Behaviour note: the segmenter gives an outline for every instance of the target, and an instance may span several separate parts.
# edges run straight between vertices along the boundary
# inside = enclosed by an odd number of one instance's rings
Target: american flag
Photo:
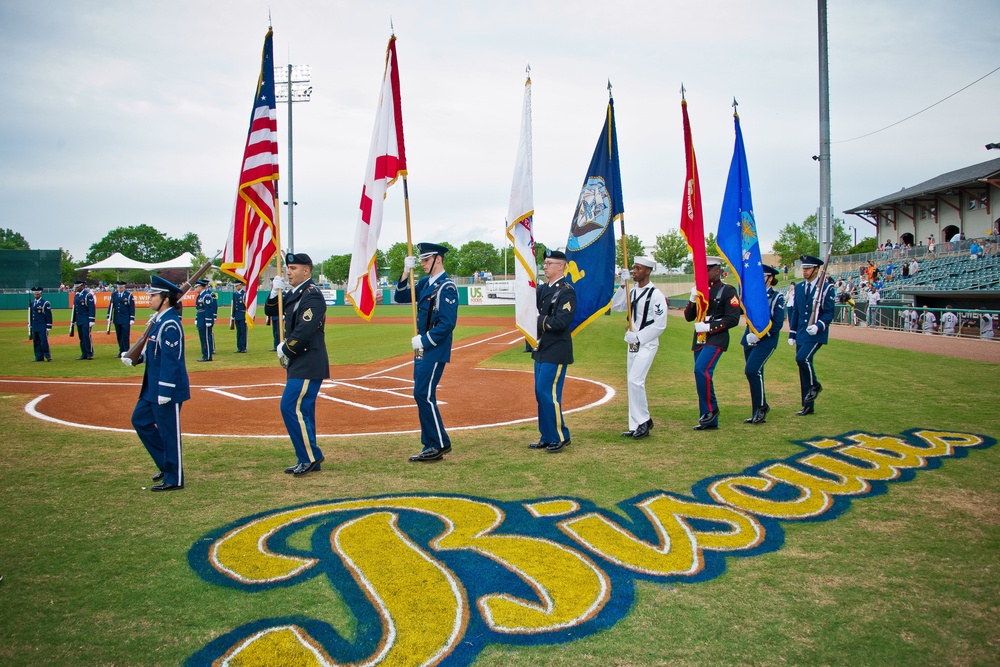
[[[258,78],[231,226],[220,270],[246,284],[247,324],[252,328],[256,305],[257,288],[260,274],[277,252],[278,232],[276,221],[276,191],[278,176],[277,136],[272,43],[273,30],[269,29],[265,37],[260,74]]]

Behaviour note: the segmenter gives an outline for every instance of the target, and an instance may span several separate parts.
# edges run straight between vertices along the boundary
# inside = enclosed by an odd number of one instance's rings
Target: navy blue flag
[[[743,139],[738,115],[734,114],[736,140],[721,212],[717,238],[717,242],[720,252],[732,268],[739,283],[741,304],[752,332],[759,336],[765,335],[771,327],[771,315],[764,278],[760,249],[752,204],[750,183]]]
[[[595,318],[609,309],[614,290],[616,252],[614,222],[624,215],[617,139],[612,98],[608,103],[606,119],[581,190],[566,246],[567,264],[567,277],[574,286],[577,298],[577,309],[572,325],[572,332],[574,336]]]

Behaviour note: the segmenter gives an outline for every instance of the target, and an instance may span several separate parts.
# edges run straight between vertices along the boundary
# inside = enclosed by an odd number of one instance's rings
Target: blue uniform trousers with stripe
[[[84,324],[80,323],[76,324],[81,352],[81,356],[88,359],[93,358],[94,352],[92,338],[92,327],[89,322]]]
[[[197,326],[201,348],[202,357],[200,358],[211,360],[214,352],[214,338],[213,327],[202,324]]]
[[[712,345],[704,345],[700,350],[694,353],[694,372],[699,401],[700,416],[719,409],[714,388],[713,375],[715,367],[723,352],[720,347]],[[717,425],[718,420],[716,419],[705,425]]]
[[[307,464],[317,461],[323,461],[324,455],[316,443],[315,414],[315,403],[323,380],[313,379],[288,378],[280,402],[280,410],[288,433],[292,441],[298,462]]]
[[[538,405],[538,422],[540,434],[540,442],[552,444],[570,440],[570,432],[563,418],[562,405],[563,386],[568,368],[566,364],[558,364],[536,361],[534,365],[535,389],[536,400]]]
[[[40,331],[32,332],[33,349],[36,361],[41,361],[44,359],[51,359],[51,354],[48,339],[48,332],[44,330]]]
[[[414,359],[414,398],[418,409],[418,413],[421,430],[421,442],[425,449],[440,449],[451,446],[451,441],[444,428],[436,398],[436,388],[442,376],[445,362],[432,362],[425,359]]]
[[[777,345],[763,345],[758,342],[755,346],[744,346],[745,362],[745,374],[749,384],[752,402],[752,417],[766,402],[766,394],[764,384],[764,365],[775,350]]]
[[[800,387],[803,407],[814,407],[814,402],[806,402],[805,397],[814,386],[821,386],[816,377],[813,361],[814,356],[823,343],[812,342],[804,345],[797,345],[796,350],[796,362],[798,366],[800,379]]]
[[[179,417],[181,404],[173,401],[161,406],[140,396],[130,420],[138,436],[159,470],[164,473],[163,484],[170,486],[184,486],[180,422]]]
[[[237,351],[247,351],[247,322],[244,320],[235,320],[234,322],[236,334]]]

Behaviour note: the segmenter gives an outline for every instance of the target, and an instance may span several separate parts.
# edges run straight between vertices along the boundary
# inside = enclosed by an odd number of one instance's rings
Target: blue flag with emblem
[[[572,325],[572,332],[574,336],[595,318],[608,311],[614,290],[616,253],[614,224],[624,213],[621,186],[617,137],[614,116],[613,99],[609,99],[605,121],[580,193],[566,246],[567,264],[567,277],[576,290],[577,309]]]
[[[741,304],[752,332],[759,336],[765,335],[771,327],[771,314],[764,278],[761,255],[753,209],[749,176],[743,139],[738,114],[734,113],[735,127],[735,145],[721,212],[717,238],[717,242],[720,252],[732,268],[739,284]]]

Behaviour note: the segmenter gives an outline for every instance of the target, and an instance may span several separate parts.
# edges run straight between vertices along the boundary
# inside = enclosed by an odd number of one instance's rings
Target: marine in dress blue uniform
[[[96,317],[96,302],[93,294],[83,281],[75,281],[74,287],[76,291],[74,296],[72,318],[75,323],[79,337],[81,353],[77,360],[92,360],[94,356],[92,337],[92,330]]]
[[[562,251],[546,250],[543,268],[547,282],[536,288],[536,303],[538,314],[536,339],[538,343],[532,355],[534,362],[535,395],[538,408],[538,425],[540,436],[538,441],[527,446],[532,449],[544,449],[552,453],[559,452],[571,443],[570,431],[564,420],[562,406],[562,393],[568,365],[573,363],[572,321],[576,310],[577,301],[575,289],[565,277],[566,256]]]
[[[287,378],[280,404],[281,414],[293,445],[297,460],[296,464],[285,469],[285,473],[298,477],[321,469],[324,456],[316,441],[315,409],[316,401],[323,380],[330,377],[328,356],[325,340],[326,301],[321,291],[311,279],[313,263],[306,253],[287,253],[285,260],[288,280],[275,278],[267,303],[277,306],[279,289],[289,288],[282,293],[285,340],[277,345],[278,359],[287,370]]]
[[[51,355],[48,340],[48,332],[52,329],[53,322],[51,305],[42,295],[42,287],[33,287],[32,292],[32,297],[29,303],[29,332],[33,343],[35,362],[51,361]]]
[[[213,292],[209,287],[209,280],[200,280],[196,282],[197,297],[195,302],[196,312],[195,320],[199,335],[202,356],[196,361],[203,362],[212,361],[213,355],[215,351],[214,326],[217,315],[217,301]]]
[[[762,266],[767,286],[767,296],[771,314],[770,327],[766,335],[759,337],[747,327],[741,340],[744,349],[745,363],[745,372],[750,388],[752,407],[751,417],[745,419],[744,423],[758,424],[765,423],[765,418],[770,408],[767,402],[764,381],[764,366],[778,345],[781,331],[785,320],[785,303],[783,294],[775,289],[780,270],[767,265]]]
[[[154,275],[149,289],[150,303],[154,321],[139,363],[146,363],[139,397],[131,419],[133,427],[160,472],[152,480],[162,482],[150,488],[154,492],[184,489],[185,481],[183,465],[180,413],[182,404],[190,398],[190,389],[184,354],[184,336],[179,309],[181,291],[176,285]],[[132,366],[130,358],[122,357],[123,364]]]
[[[711,256],[706,258],[709,284],[708,307],[704,320],[696,323],[692,346],[694,357],[694,372],[699,401],[700,420],[693,430],[717,429],[720,411],[716,398],[713,378],[714,370],[722,354],[728,349],[730,329],[738,325],[742,311],[735,287],[721,281],[723,259]],[[695,301],[690,300],[685,309],[685,319],[690,322],[697,319],[697,306]],[[705,341],[699,341],[699,334],[705,334]],[[696,292],[692,290],[693,300]]]
[[[246,289],[242,287],[233,293],[232,310],[232,315],[235,327],[236,335],[237,353],[247,353],[247,326],[246,317],[247,313],[246,294]]]
[[[444,270],[443,261],[448,247],[431,243],[420,243],[419,258],[426,275],[418,281],[415,290],[417,305],[417,335],[410,340],[415,353],[413,377],[414,381],[414,394],[421,430],[422,451],[409,459],[414,462],[426,462],[440,459],[452,449],[450,438],[445,430],[437,403],[436,390],[446,365],[450,360],[453,332],[457,322],[458,294],[457,287]],[[407,258],[405,272],[396,286],[394,297],[395,303],[412,303],[408,277],[415,258]]]
[[[125,281],[117,281],[116,289],[111,295],[108,312],[108,319],[114,325],[119,349],[119,356],[127,352],[131,345],[130,340],[130,327],[134,324],[136,307],[133,294],[125,289]]]
[[[802,255],[800,259],[804,280],[795,285],[789,316],[789,345],[796,345],[796,360],[799,370],[802,407],[796,414],[802,416],[814,414],[814,402],[822,387],[816,376],[813,359],[820,347],[828,342],[830,324],[834,314],[834,286],[827,282],[818,286],[817,279],[818,268],[823,265],[823,261],[814,256]],[[809,325],[811,314],[818,303],[818,312],[814,324]],[[817,299],[817,288],[819,288],[819,298]]]

